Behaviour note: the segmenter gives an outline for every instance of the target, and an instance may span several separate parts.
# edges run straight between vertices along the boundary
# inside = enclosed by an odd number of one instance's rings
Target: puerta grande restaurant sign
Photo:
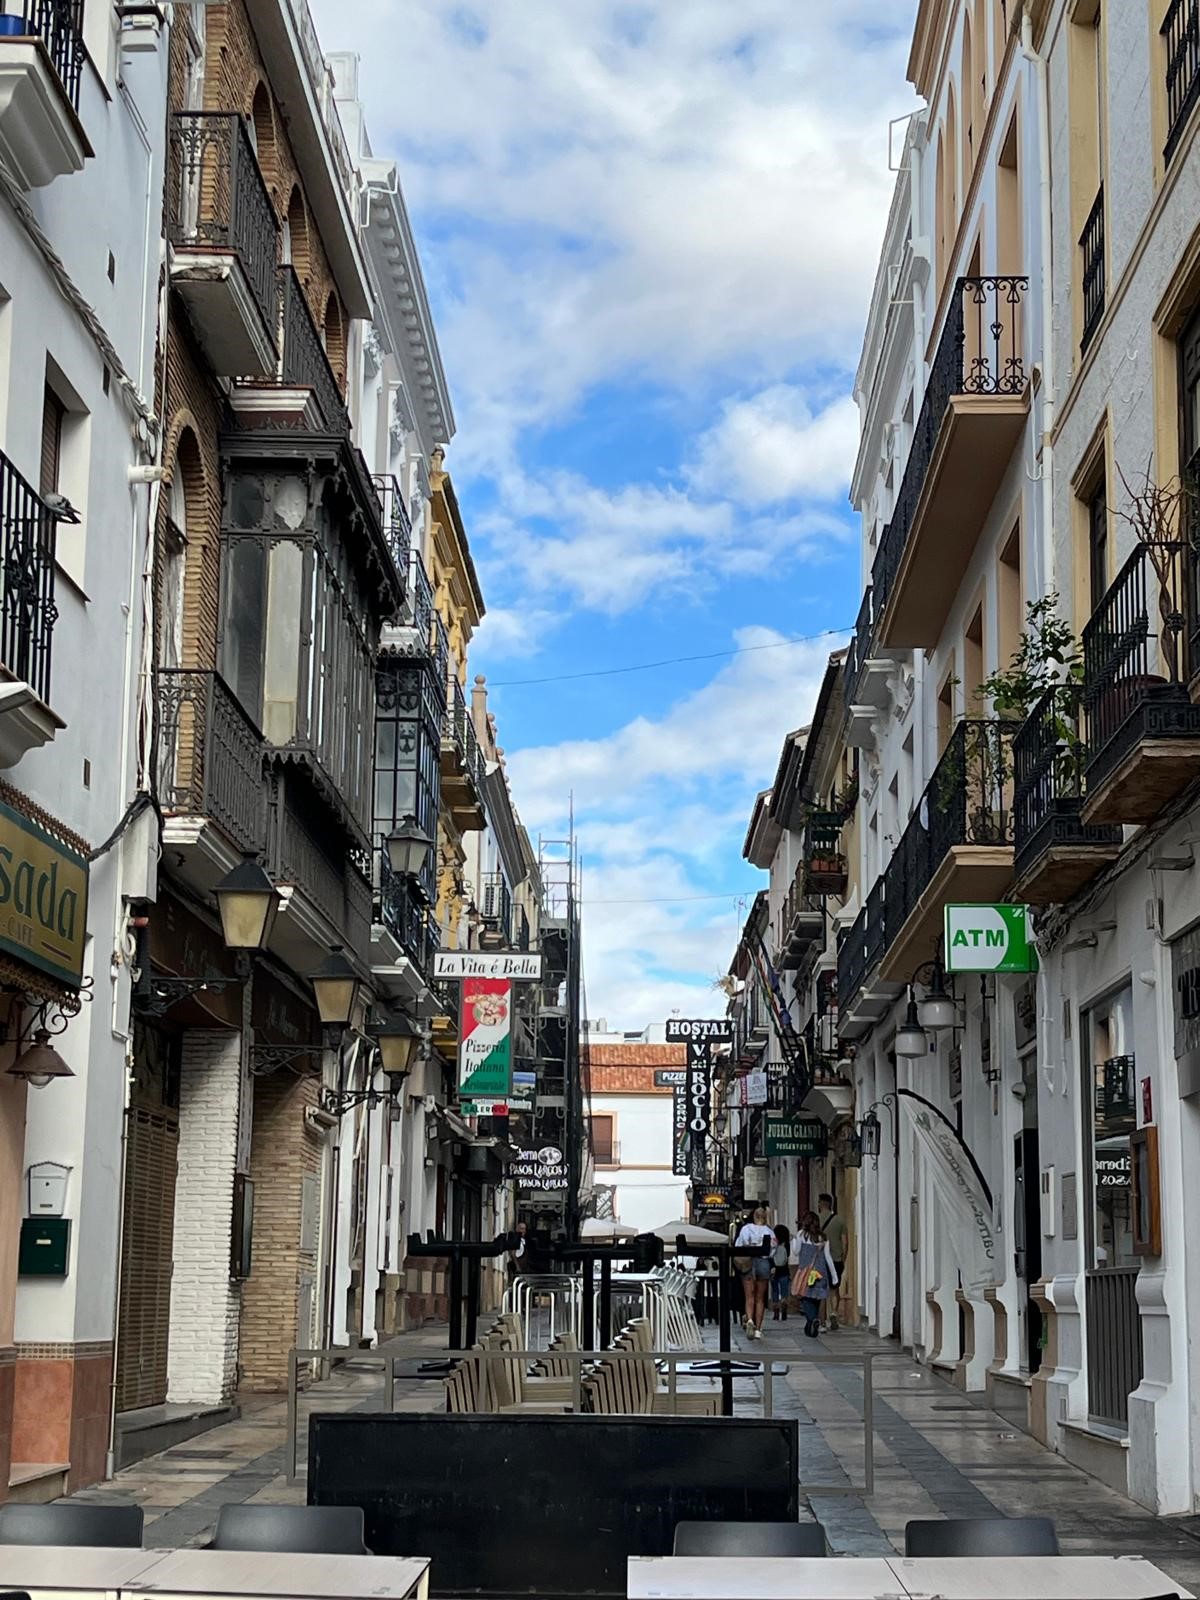
[[[944,909],[944,946],[946,971],[967,973],[1031,973],[1039,970],[1031,933],[1029,908],[1024,905],[992,904],[947,904]]]
[[[827,1137],[825,1125],[820,1119],[790,1118],[780,1114],[767,1113],[765,1121],[764,1154],[769,1157],[812,1157],[825,1155],[827,1148]]]
[[[87,910],[89,867],[85,858],[45,829],[5,803],[0,803],[0,949],[75,990],[82,981]]]

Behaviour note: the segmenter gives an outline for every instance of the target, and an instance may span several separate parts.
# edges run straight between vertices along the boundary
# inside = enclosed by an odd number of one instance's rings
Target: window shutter
[[[59,479],[62,432],[65,407],[50,388],[46,386],[44,396],[39,491],[43,496],[59,489]]]

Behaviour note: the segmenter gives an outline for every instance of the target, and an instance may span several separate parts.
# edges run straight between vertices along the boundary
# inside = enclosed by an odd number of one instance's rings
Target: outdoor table
[[[32,1600],[70,1600],[79,1595],[107,1596],[114,1600],[162,1600],[166,1597],[230,1596],[245,1600],[410,1600],[428,1600],[428,1558],[220,1551],[200,1549],[140,1550],[0,1545],[0,1587],[29,1592]]]
[[[821,1600],[992,1600],[1133,1600],[1166,1595],[1189,1596],[1189,1592],[1141,1557],[1037,1557],[941,1558],[717,1558],[711,1557],[631,1558],[628,1565],[627,1600]]]

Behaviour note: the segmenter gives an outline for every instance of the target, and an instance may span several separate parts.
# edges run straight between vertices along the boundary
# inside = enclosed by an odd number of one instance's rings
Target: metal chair
[[[757,1557],[824,1557],[827,1553],[824,1531],[818,1523],[707,1521],[676,1524],[673,1552],[675,1556]]]
[[[57,1503],[37,1504],[9,1503],[0,1508],[0,1545],[45,1545],[120,1548],[142,1548],[144,1514],[141,1506],[65,1501]]]
[[[911,1520],[905,1527],[905,1556],[910,1557],[939,1557],[1038,1556],[1059,1555],[1061,1551],[1053,1519],[1037,1517],[994,1517],[939,1520]]]
[[[356,1555],[369,1553],[364,1541],[364,1513],[360,1507],[265,1505],[233,1504],[221,1507],[210,1548],[218,1550]]]

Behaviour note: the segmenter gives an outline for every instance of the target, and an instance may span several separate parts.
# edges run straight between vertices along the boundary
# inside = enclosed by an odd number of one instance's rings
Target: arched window
[[[306,281],[310,271],[310,257],[308,227],[304,203],[300,190],[298,186],[292,189],[286,220],[287,259],[291,262],[302,283]]]
[[[987,0],[975,0],[973,35],[977,55],[976,66],[976,79],[980,107],[986,107],[994,90],[998,65],[998,59],[989,72],[988,53]],[[976,131],[977,139],[983,136],[981,122],[977,118]]]
[[[340,386],[344,387],[346,360],[344,330],[340,305],[335,294],[331,292],[327,301],[322,333],[328,359]]]
[[[249,125],[261,172],[269,190],[277,183],[277,169],[273,112],[269,93],[264,84],[259,83],[254,94]]]
[[[948,91],[948,106],[945,127],[945,257],[942,269],[947,273],[951,268],[955,241],[957,234],[959,218],[958,135],[958,121],[956,99],[953,86]]]
[[[976,118],[975,76],[971,19],[965,16],[960,79],[963,100],[962,113],[962,180],[964,191],[969,184],[974,167],[979,131]]]
[[[943,132],[939,130],[937,143],[935,197],[935,233],[937,282],[939,286],[945,275],[948,249],[947,232],[945,157],[945,145]]]

